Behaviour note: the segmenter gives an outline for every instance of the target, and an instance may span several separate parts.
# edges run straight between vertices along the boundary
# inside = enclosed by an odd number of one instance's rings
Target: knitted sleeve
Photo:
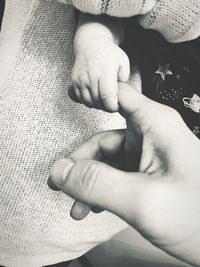
[[[140,14],[144,14],[151,10],[156,3],[157,0],[116,0],[64,0],[59,0],[59,2],[62,2],[66,4],[70,4],[72,5],[76,8],[83,12],[85,12],[98,15],[101,14],[106,14],[111,16],[120,17],[129,17]]]
[[[169,42],[179,42],[188,41],[197,38],[200,34],[200,0],[159,0],[152,10],[146,14],[140,17],[139,20],[140,24],[145,28],[152,29],[159,31]]]
[[[111,16],[122,17],[129,17],[139,15],[139,22],[144,28],[156,30],[160,32],[169,42],[181,42],[191,40],[197,38],[200,34],[200,0],[131,0],[58,0],[61,2],[72,5],[76,8],[83,12],[95,14],[106,14]]]

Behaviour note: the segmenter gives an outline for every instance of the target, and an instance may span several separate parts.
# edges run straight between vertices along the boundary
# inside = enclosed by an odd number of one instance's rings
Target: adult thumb
[[[75,162],[70,159],[63,159],[56,161],[52,167],[50,176],[53,183],[61,190],[75,199],[93,206],[102,208],[114,213],[124,219],[129,223],[132,222],[132,218],[138,219],[137,218],[140,200],[145,192],[146,184],[149,180],[148,175],[139,173],[130,173],[121,171],[101,162],[92,160],[79,160]]]

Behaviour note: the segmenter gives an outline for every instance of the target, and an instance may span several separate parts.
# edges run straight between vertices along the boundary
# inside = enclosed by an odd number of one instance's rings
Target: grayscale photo
[[[200,266],[200,0],[0,0],[0,267],[183,267]]]

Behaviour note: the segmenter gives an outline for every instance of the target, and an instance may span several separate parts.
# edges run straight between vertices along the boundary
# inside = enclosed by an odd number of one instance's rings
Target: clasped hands
[[[121,115],[126,119],[127,129],[116,130],[98,133],[92,137],[84,144],[71,154],[70,158],[56,161],[52,167],[49,183],[53,183],[56,187],[77,200],[72,208],[71,215],[77,219],[83,219],[93,206],[115,213],[137,230],[147,239],[155,245],[170,254],[194,265],[200,266],[200,169],[199,165],[200,153],[200,142],[187,127],[178,113],[173,109],[155,102],[139,93],[127,84],[121,83],[119,87],[118,96]]]

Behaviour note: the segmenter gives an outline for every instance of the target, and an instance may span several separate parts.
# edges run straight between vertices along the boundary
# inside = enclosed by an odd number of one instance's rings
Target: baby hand
[[[87,106],[93,108],[99,108],[110,112],[114,112],[118,110],[118,99],[117,95],[118,91],[118,81],[122,82],[126,82],[128,80],[130,71],[130,66],[128,57],[124,51],[117,45],[111,40],[100,38],[92,39],[88,40],[82,44],[76,52],[76,58],[74,66],[72,75],[73,89],[75,94],[81,103],[83,103]]]

